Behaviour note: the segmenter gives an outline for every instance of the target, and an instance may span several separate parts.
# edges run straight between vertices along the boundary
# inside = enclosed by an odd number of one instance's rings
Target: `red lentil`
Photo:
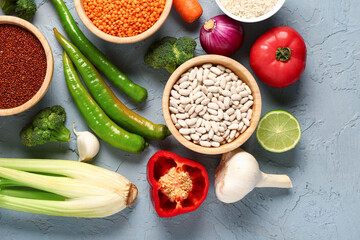
[[[25,29],[14,25],[4,24],[0,24],[0,105],[0,109],[7,109],[19,106],[31,99],[39,90],[44,80],[46,72],[47,64],[45,52],[40,42],[32,33]]]
[[[93,23],[97,27],[104,32],[114,36],[123,37],[128,37],[137,35],[145,31],[154,25],[160,17],[164,9],[166,0],[83,0],[83,6],[86,14]]]

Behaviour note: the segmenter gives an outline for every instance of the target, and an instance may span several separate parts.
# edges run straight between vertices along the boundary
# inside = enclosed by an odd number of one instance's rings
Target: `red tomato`
[[[300,77],[305,69],[306,61],[306,46],[304,41],[300,34],[297,31],[290,27],[284,26],[276,27],[268,31],[258,38],[251,49],[250,56],[250,64],[252,69],[258,78],[265,83],[273,87],[280,88],[288,86],[296,82]]]

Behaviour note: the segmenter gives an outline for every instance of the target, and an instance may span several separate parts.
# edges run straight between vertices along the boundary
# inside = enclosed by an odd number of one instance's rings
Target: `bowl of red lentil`
[[[74,0],[77,13],[84,24],[92,33],[109,42],[121,44],[128,44],[141,41],[153,35],[163,24],[169,15],[172,5],[172,0],[98,0]]]
[[[0,116],[14,115],[22,112],[34,106],[45,94],[50,84],[53,73],[53,55],[49,44],[39,29],[30,23],[17,17],[7,16],[0,16],[0,107]]]

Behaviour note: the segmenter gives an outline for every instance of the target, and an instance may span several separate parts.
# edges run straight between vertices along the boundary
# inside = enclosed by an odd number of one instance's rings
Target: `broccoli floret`
[[[152,44],[145,55],[144,60],[145,64],[150,65],[155,69],[160,68],[164,68],[170,73],[174,72],[176,68],[186,61],[194,57],[194,52],[196,45],[195,40],[189,37],[183,37],[178,39],[171,37],[165,37],[160,40]]]
[[[61,106],[57,105],[55,106],[46,108],[42,110],[34,117],[33,121],[21,130],[20,134],[20,138],[23,144],[30,147],[50,142],[69,142],[71,131],[65,127],[64,123],[66,116],[66,112]]]
[[[176,41],[176,38],[170,37],[166,37],[151,45],[149,49],[144,58],[145,64],[154,66],[152,67],[155,68],[164,68],[168,70],[169,72],[173,72],[176,68],[176,56],[173,50],[173,45]]]
[[[16,1],[18,0],[1,0],[0,5],[5,14],[10,14],[11,12],[15,11],[16,5]]]
[[[9,14],[15,11],[18,16],[25,19],[28,19],[34,16],[35,13],[37,8],[35,3],[34,0],[1,0],[0,5],[4,12],[4,13]]]
[[[177,56],[177,65],[180,66],[180,65],[194,57],[194,53],[196,45],[197,45],[194,39],[186,36],[180,38],[176,41],[174,46],[174,50]]]

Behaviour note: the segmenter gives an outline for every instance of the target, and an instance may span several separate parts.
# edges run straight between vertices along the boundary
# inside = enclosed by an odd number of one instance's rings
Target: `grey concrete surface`
[[[301,141],[295,149],[283,154],[276,154],[264,151],[254,136],[242,147],[257,158],[263,172],[287,174],[293,179],[294,188],[290,190],[268,189],[256,189],[241,201],[233,204],[225,204],[217,200],[214,190],[214,172],[221,156],[207,156],[191,152],[183,147],[172,137],[160,142],[151,141],[148,149],[140,155],[129,154],[101,142],[101,150],[93,164],[121,173],[137,185],[139,189],[139,197],[133,206],[113,216],[101,219],[84,219],[43,216],[0,209],[0,240],[24,239],[28,240],[51,239],[199,239],[239,239],[260,240],[264,239],[309,240],[313,239],[336,240],[351,240],[360,239],[360,103],[360,17],[360,0],[336,0],[302,1],[288,0],[278,14],[266,21],[255,24],[244,24],[246,36],[243,47],[232,57],[250,69],[248,58],[251,46],[258,36],[275,26],[286,25],[293,27],[305,38],[308,52],[307,67],[299,82],[285,89],[274,89],[259,82],[263,101],[263,114],[270,110],[283,109],[293,113],[300,121],[303,133]],[[77,121],[77,131],[89,130],[74,104],[66,88],[62,68],[62,49],[55,39],[52,30],[53,26],[64,32],[50,0],[36,0],[39,8],[33,22],[47,38],[53,50],[55,65],[53,81],[45,97],[33,108],[16,116],[0,118],[0,157],[47,158],[77,160],[76,140],[73,134],[70,143],[55,143],[32,148],[22,146],[18,137],[19,131],[39,109],[60,103],[68,113],[66,124],[70,129],[73,121]],[[143,57],[147,47],[155,40],[166,35],[178,37],[186,35],[197,39],[196,55],[204,54],[199,42],[199,29],[206,20],[221,13],[214,0],[200,0],[205,12],[197,23],[186,24],[173,9],[165,24],[155,35],[144,41],[130,45],[116,45],[105,42],[97,38],[87,30],[77,17],[73,1],[67,0],[66,4],[86,35],[134,81],[148,89],[149,97],[145,104],[135,104],[110,84],[114,91],[127,106],[155,122],[164,123],[161,107],[162,92],[169,75],[166,71],[153,69],[143,64]],[[158,150],[169,150],[188,158],[199,161],[206,167],[211,181],[208,197],[198,211],[168,219],[159,218],[151,204],[146,176],[146,165],[149,158]]]

